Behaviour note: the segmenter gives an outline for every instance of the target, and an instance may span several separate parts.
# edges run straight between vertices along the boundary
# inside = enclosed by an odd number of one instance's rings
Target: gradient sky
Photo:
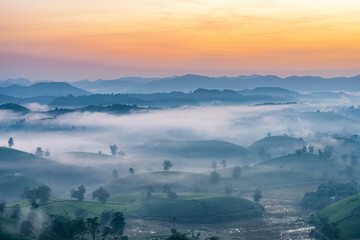
[[[161,76],[178,75],[190,73],[214,76],[224,75],[259,74],[276,74],[281,76],[296,75],[348,76],[360,74],[360,0],[178,0],[34,0],[0,0],[0,79],[23,77],[33,80],[74,80],[102,78],[106,79],[124,76]]]

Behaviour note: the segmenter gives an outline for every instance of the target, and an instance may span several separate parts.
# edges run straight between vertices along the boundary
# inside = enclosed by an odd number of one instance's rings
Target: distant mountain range
[[[48,96],[62,96],[70,94],[76,96],[85,95],[89,95],[90,92],[73,86],[67,83],[63,82],[40,82],[29,86],[11,85],[6,87],[0,88],[0,94],[16,97],[25,97]]]
[[[73,85],[93,92],[102,93],[153,93],[160,92],[183,91],[188,92],[199,88],[216,89],[225,89],[240,90],[249,89],[260,87],[279,87],[299,91],[313,92],[318,91],[334,91],[338,90],[353,91],[360,91],[360,76],[350,77],[327,78],[308,76],[294,76],[285,78],[281,78],[277,76],[269,75],[265,76],[257,75],[230,77],[211,77],[187,74],[189,75],[166,78],[121,78],[113,80],[82,81],[70,83]]]
[[[199,88],[214,89],[221,89],[242,90],[265,87],[275,87],[291,89],[295,91],[306,92],[339,91],[360,91],[360,76],[348,77],[327,78],[311,76],[294,76],[283,78],[272,75],[255,75],[231,77],[212,77],[188,74],[189,75],[160,78],[127,77],[110,80],[104,80],[100,79],[95,81],[83,80],[69,83],[78,89],[83,89],[92,93],[163,93],[175,91],[189,92]],[[32,83],[28,80],[21,78],[19,79],[9,79],[0,81],[0,87],[5,88],[12,85],[32,87]],[[70,94],[77,95],[87,94],[81,91]],[[17,87],[12,87],[9,92],[16,91]],[[9,89],[0,91],[1,94]],[[264,91],[258,89],[259,93]],[[246,92],[241,93],[246,95]]]

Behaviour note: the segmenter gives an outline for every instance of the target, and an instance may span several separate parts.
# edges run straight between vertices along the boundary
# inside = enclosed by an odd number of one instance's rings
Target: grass
[[[340,229],[340,235],[341,239],[351,239],[360,238],[360,193],[350,197],[342,200],[331,205],[322,210],[318,213],[320,217],[326,218],[329,223],[334,223],[338,224],[338,228]]]
[[[33,178],[20,175],[17,175],[13,174],[15,175],[10,175],[0,176],[0,199],[2,198],[10,200],[14,200],[19,198],[23,191],[26,187],[30,188],[34,188],[40,185],[41,185],[41,183]]]
[[[251,201],[236,197],[211,194],[183,193],[178,194],[178,199],[174,200],[169,200],[164,193],[153,194],[148,200],[145,193],[131,193],[129,194],[117,194],[112,196],[106,204],[102,204],[96,201],[84,201],[57,199],[53,199],[46,203],[41,203],[39,208],[49,214],[61,214],[67,212],[70,216],[74,216],[79,209],[86,211],[88,217],[100,216],[104,210],[123,211],[127,217],[131,217],[180,222],[196,222],[201,223],[222,222],[245,219],[252,217],[261,216],[265,209],[260,205]],[[28,200],[22,200],[8,205],[8,209],[19,203],[21,207],[25,207],[29,206]]]
[[[199,222],[203,223],[220,222],[232,221],[252,217],[260,216],[263,214],[264,210],[262,206],[253,202],[241,198],[228,196],[211,196],[213,197],[204,196],[202,197],[198,197],[187,199],[170,200],[158,197],[154,197],[144,202],[144,205],[137,213],[140,217],[145,218],[168,221],[185,222]]]

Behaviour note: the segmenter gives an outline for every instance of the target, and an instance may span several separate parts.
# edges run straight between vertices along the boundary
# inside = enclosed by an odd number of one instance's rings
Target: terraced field
[[[336,223],[340,231],[340,239],[360,239],[360,194],[358,194],[342,200],[331,205],[324,209],[319,212],[319,216],[320,216],[328,220],[328,223]]]

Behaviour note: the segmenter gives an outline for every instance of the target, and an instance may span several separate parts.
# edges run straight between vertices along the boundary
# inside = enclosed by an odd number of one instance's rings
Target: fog
[[[179,109],[155,110],[125,115],[114,115],[103,113],[71,113],[59,116],[55,119],[45,119],[45,114],[33,113],[26,116],[17,116],[17,114],[0,111],[0,122],[4,123],[18,119],[26,118],[26,131],[22,130],[1,134],[0,141],[5,144],[10,136],[16,138],[16,147],[23,150],[32,152],[38,146],[51,149],[54,154],[69,151],[100,151],[107,152],[109,144],[117,144],[123,149],[156,139],[193,140],[216,139],[232,142],[246,147],[255,141],[264,137],[269,132],[273,135],[287,134],[294,137],[310,140],[318,134],[332,134],[336,133],[347,134],[352,134],[356,124],[340,125],[335,122],[323,123],[302,117],[301,112],[319,110],[319,105],[309,104],[302,104],[298,106],[293,105],[263,106],[217,106],[183,107]],[[45,130],[59,128],[59,131]],[[328,106],[321,111],[329,111]],[[61,131],[62,128],[69,131]],[[75,130],[71,131],[74,125]]]

